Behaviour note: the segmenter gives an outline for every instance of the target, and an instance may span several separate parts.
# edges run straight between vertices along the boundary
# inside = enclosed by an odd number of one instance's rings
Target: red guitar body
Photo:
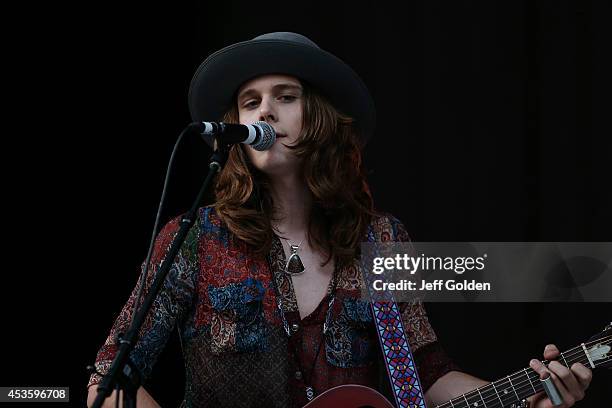
[[[341,385],[328,390],[323,393],[307,404],[304,408],[369,408],[394,408],[394,406],[382,395],[373,389],[359,385]]]

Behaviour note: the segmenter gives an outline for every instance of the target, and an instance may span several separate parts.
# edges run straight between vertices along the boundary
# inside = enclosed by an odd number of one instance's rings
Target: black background
[[[19,24],[3,29],[6,42],[4,86],[6,98],[3,157],[5,261],[1,305],[4,326],[0,356],[0,385],[70,386],[74,405],[84,404],[86,371],[136,280],[140,262],[144,259],[169,154],[180,130],[190,121],[186,101],[189,82],[199,63],[215,49],[271,31],[301,32],[351,65],[369,86],[377,104],[378,132],[365,151],[369,178],[377,206],[401,218],[415,241],[612,241],[609,97],[607,60],[608,10],[599,2],[527,1],[418,1],[402,5],[345,2],[210,2],[102,4],[41,6],[30,4],[4,18],[19,17]],[[491,380],[522,368],[551,341],[563,349],[584,341],[611,320],[610,304],[429,304],[430,320],[451,356],[469,373]],[[195,139],[179,156],[180,164],[174,177],[164,221],[188,208],[203,176],[207,150]],[[165,406],[177,405],[182,396],[182,363],[176,339],[172,339],[151,379],[151,393]],[[583,407],[609,405],[610,371],[597,371]]]

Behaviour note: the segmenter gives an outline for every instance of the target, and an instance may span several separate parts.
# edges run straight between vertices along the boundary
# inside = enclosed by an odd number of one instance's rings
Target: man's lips
[[[287,137],[287,135],[280,133],[276,133],[276,137],[278,138],[282,138]]]

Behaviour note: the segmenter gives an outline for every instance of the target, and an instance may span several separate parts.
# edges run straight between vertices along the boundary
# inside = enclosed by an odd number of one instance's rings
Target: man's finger
[[[586,390],[589,386],[592,379],[592,371],[580,363],[575,363],[571,366],[571,370],[574,374],[577,380],[580,384],[583,390]]]
[[[576,398],[570,392],[566,387],[563,381],[553,372],[549,371],[552,379],[563,400],[565,406],[572,406],[576,403]]]
[[[540,379],[544,379],[548,377],[550,375],[547,370],[545,365],[541,362],[539,360],[533,359],[532,359],[529,364],[532,369],[537,372],[540,378]]]
[[[563,401],[568,406],[574,405],[575,399],[571,394],[566,388],[561,380],[541,362],[535,359],[531,359],[529,366],[537,372],[541,380],[551,377],[555,386],[560,394]],[[547,401],[550,403],[550,400]]]
[[[544,358],[547,360],[551,360],[556,359],[559,355],[560,353],[558,348],[553,344],[547,344],[544,350]]]
[[[553,361],[548,365],[548,369],[558,377],[561,381],[565,387],[575,400],[582,400],[584,397],[584,388],[580,385],[573,372],[569,369],[557,361]],[[563,396],[565,400],[565,395],[563,395]]]

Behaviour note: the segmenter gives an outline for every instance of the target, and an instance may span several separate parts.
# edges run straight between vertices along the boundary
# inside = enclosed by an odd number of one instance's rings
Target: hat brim
[[[372,97],[360,77],[346,64],[334,55],[316,47],[289,41],[269,40],[251,40],[231,45],[216,52],[210,56],[200,65],[191,82],[188,99],[190,112],[193,121],[218,121],[234,102],[235,93],[243,83],[258,76],[269,74],[282,74],[294,76],[307,82],[328,98],[333,105],[343,113],[352,117],[355,121],[356,130],[364,143],[372,136],[375,126],[375,109]]]

